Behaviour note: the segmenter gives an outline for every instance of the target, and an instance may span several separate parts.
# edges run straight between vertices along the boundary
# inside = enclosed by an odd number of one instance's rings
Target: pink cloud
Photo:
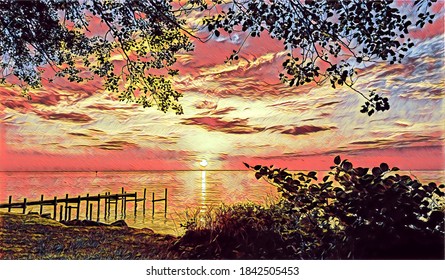
[[[101,104],[92,104],[94,105],[89,105],[85,108],[93,109],[97,109],[101,111],[111,111],[115,110],[115,108],[107,105]]]
[[[195,117],[193,118],[189,118],[182,122],[182,124],[189,125],[195,125],[204,127],[207,131],[218,131],[233,134],[252,134],[264,130],[264,128],[255,127],[248,125],[247,119],[235,119],[231,121],[225,121],[220,118],[210,117]]]
[[[231,112],[236,111],[236,108],[234,107],[228,107],[224,108],[212,111],[211,114],[214,115],[225,115]]]
[[[217,104],[214,102],[209,101],[205,100],[199,102],[194,105],[196,109],[215,109],[217,108]]]
[[[92,118],[85,114],[77,113],[73,112],[69,113],[65,113],[45,112],[37,112],[37,114],[45,119],[50,120],[66,121],[82,123],[87,123],[93,120]]]
[[[335,127],[323,127],[310,125],[296,126],[291,127],[279,125],[278,126],[274,126],[267,129],[270,130],[283,134],[298,135],[305,135],[322,131],[328,130],[335,129]]]

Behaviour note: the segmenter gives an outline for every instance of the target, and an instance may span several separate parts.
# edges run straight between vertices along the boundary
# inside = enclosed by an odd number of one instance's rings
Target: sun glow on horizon
[[[207,160],[203,159],[200,163],[201,168],[202,167],[206,167],[208,164]]]

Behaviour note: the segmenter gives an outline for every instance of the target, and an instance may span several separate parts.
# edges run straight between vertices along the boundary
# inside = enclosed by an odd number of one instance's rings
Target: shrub
[[[281,202],[267,206],[250,203],[244,203],[227,206],[223,205],[206,212],[197,212],[182,225],[187,229],[185,233],[172,249],[183,252],[182,258],[189,259],[278,259],[294,258],[296,249],[294,245],[296,243],[293,239],[298,235],[292,234],[295,229],[295,220],[283,215]]]
[[[359,167],[354,168],[352,163],[337,156],[334,160],[335,165],[331,167],[330,172],[319,182],[315,171],[292,174],[283,169],[258,165],[254,166],[245,165],[254,171],[257,179],[264,178],[277,187],[282,196],[282,214],[296,221],[295,234],[298,234],[299,244],[298,256],[313,259],[444,259],[444,185],[437,186],[434,182],[424,185],[409,176],[397,174],[398,168],[391,168],[385,163],[371,169]]]

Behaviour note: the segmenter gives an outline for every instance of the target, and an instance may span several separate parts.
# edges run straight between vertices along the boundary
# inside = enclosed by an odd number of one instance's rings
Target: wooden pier
[[[73,212],[76,214],[75,219],[79,220],[82,212],[81,205],[85,204],[84,218],[91,221],[95,218],[99,222],[101,215],[101,207],[103,211],[103,218],[106,220],[110,218],[112,205],[114,205],[114,215],[116,220],[118,216],[119,203],[121,216],[126,218],[127,203],[132,201],[134,208],[134,216],[137,216],[138,203],[142,201],[142,211],[145,216],[146,204],[146,189],[144,189],[143,196],[139,198],[137,192],[131,193],[127,193],[123,187],[121,193],[115,194],[108,192],[104,194],[98,194],[94,196],[87,194],[84,196],[69,197],[67,193],[64,198],[59,198],[55,196],[50,199],[45,199],[43,194],[40,196],[40,200],[33,201],[29,201],[25,198],[19,202],[13,202],[12,196],[9,196],[8,203],[0,204],[0,208],[7,208],[9,213],[13,209],[22,209],[22,213],[25,214],[28,207],[33,206],[39,206],[39,214],[50,217],[55,220],[63,221],[67,221],[71,220]],[[164,213],[167,214],[167,190],[166,188],[164,198],[160,199],[155,199],[154,191],[152,194],[152,214],[154,217],[155,209],[155,202],[159,202],[164,201]],[[44,213],[44,207],[52,207],[51,213]],[[96,217],[93,217],[93,209],[96,205]]]

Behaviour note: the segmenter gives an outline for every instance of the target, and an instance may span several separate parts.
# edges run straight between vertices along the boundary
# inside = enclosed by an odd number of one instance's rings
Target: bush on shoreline
[[[444,184],[438,186],[434,183],[422,184],[409,176],[398,174],[399,169],[395,167],[391,169],[385,162],[371,169],[359,167],[354,168],[352,163],[337,156],[329,173],[319,182],[315,171],[292,174],[283,169],[258,165],[254,166],[245,165],[254,172],[257,179],[263,178],[277,187],[282,200],[267,207],[250,203],[224,206],[202,216],[198,215],[189,220],[185,226],[187,231],[173,248],[183,250],[186,258],[211,259],[369,259],[444,259]]]
[[[292,237],[284,238],[285,232],[293,230],[294,225],[286,217],[282,215],[282,207],[279,203],[267,206],[260,205],[252,203],[241,203],[228,206],[226,204],[203,213],[197,213],[183,225],[187,230],[174,247],[173,249],[183,252],[181,258],[190,259],[276,259],[277,257],[290,259],[294,257],[294,251]]]

